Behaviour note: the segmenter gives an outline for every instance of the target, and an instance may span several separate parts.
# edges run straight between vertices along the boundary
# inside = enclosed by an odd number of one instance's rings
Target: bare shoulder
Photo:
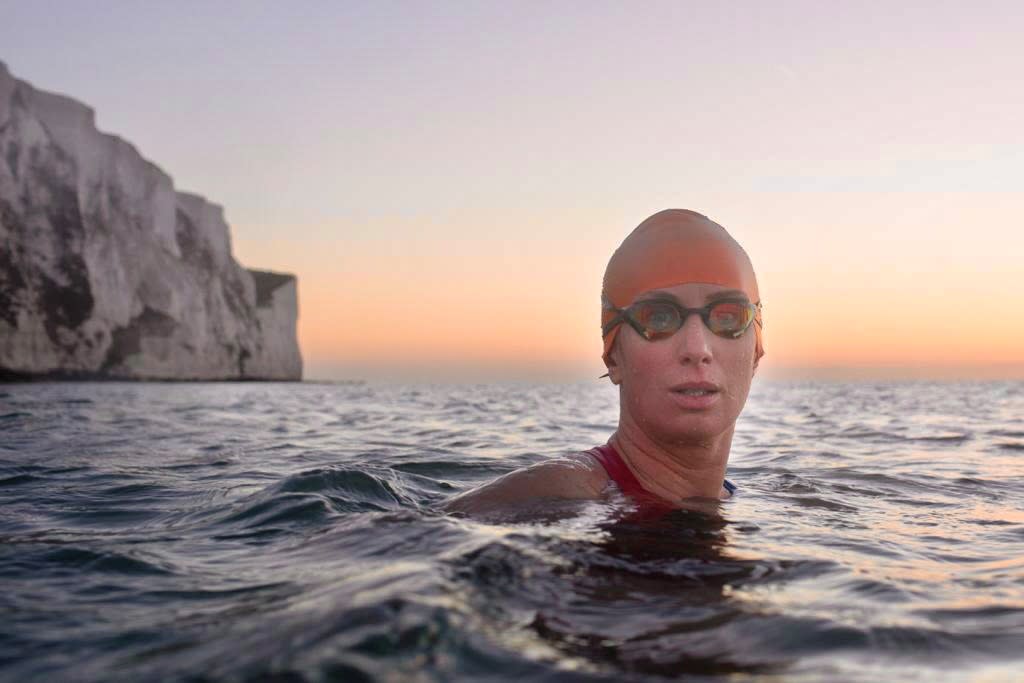
[[[609,480],[602,466],[591,455],[581,452],[557,458],[550,459],[512,472],[448,500],[444,506],[447,511],[471,514],[514,505],[540,499],[595,499],[600,497]]]

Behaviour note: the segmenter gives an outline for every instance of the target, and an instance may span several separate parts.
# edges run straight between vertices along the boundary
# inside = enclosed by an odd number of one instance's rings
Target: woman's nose
[[[690,314],[676,334],[680,362],[704,363],[711,361],[711,345],[709,337],[712,333],[707,328],[700,316],[696,314]]]

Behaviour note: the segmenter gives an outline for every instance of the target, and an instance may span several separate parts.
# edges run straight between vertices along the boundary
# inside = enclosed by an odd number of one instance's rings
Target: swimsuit
[[[612,445],[608,443],[604,445],[595,447],[586,452],[594,457],[604,468],[608,475],[617,485],[624,495],[636,498],[662,500],[643,487]],[[724,487],[730,496],[734,494],[738,487],[727,479],[722,482]]]

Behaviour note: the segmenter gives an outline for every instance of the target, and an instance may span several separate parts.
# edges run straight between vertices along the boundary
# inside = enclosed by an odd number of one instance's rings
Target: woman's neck
[[[611,443],[644,488],[651,493],[673,502],[692,497],[720,498],[735,425],[708,442],[668,445],[655,441],[624,415],[615,434],[610,439]]]

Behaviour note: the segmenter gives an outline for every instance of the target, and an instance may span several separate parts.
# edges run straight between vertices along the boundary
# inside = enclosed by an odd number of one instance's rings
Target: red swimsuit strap
[[[653,495],[643,487],[612,445],[608,443],[603,445],[594,447],[587,452],[596,458],[604,468],[608,475],[617,485],[623,494],[635,497],[649,497]]]
[[[591,455],[601,463],[609,477],[616,483],[622,493],[635,498],[651,500],[663,504],[667,504],[664,500],[644,488],[612,445],[608,443],[603,445],[595,447],[585,452]],[[726,478],[722,484],[731,497],[735,493],[738,487]]]

